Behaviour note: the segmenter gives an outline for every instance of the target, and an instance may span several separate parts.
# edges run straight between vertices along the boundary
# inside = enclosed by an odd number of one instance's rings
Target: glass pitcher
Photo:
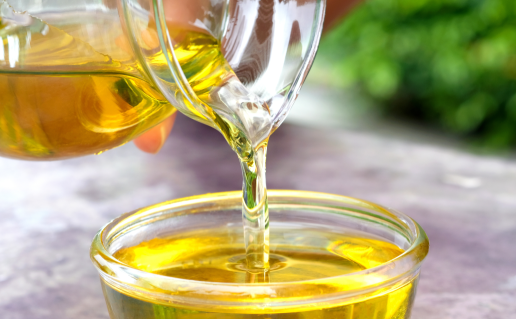
[[[229,140],[239,141],[240,134],[258,141],[265,139],[281,124],[293,103],[313,61],[321,32],[325,0],[0,0],[0,156],[22,159],[43,160],[61,159],[97,153],[124,144],[174,113],[176,109],[194,119],[216,128]],[[259,116],[250,119],[238,115],[246,108],[252,114],[269,113],[272,125],[261,124]],[[234,148],[243,146],[233,143]]]

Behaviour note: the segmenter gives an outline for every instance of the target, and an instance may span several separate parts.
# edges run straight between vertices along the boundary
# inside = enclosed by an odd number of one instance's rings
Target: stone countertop
[[[370,200],[406,213],[418,221],[427,232],[431,242],[430,254],[424,264],[413,315],[413,319],[516,319],[516,161],[473,155],[447,147],[398,140],[382,135],[346,130],[309,128],[287,124],[274,134],[270,144],[268,160],[268,188],[297,189],[337,193]],[[196,194],[241,189],[241,178],[237,159],[217,132],[180,116],[171,137],[159,154],[154,156],[141,153],[131,144],[99,155],[59,162],[28,162],[0,159],[0,319],[109,319],[96,272],[90,262],[88,254],[90,243],[97,230],[108,221],[123,213],[137,208],[175,198]]]

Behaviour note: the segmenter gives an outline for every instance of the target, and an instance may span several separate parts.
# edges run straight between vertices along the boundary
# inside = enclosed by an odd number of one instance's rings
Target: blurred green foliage
[[[367,0],[324,38],[321,44],[320,54],[331,67],[333,78],[338,84],[346,86],[358,85],[369,95],[378,100],[389,110],[439,124],[443,127],[459,134],[477,136],[483,145],[498,148],[516,144],[516,0]]]

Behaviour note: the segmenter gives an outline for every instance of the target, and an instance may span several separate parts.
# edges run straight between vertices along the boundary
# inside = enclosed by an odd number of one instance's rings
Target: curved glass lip
[[[271,208],[289,204],[281,203],[281,199],[300,200],[298,205],[308,210],[314,210],[318,207],[346,210],[346,204],[362,207],[384,215],[383,221],[390,220],[409,232],[411,245],[401,255],[379,266],[348,274],[320,279],[280,283],[262,283],[254,284],[205,282],[182,279],[149,273],[129,266],[117,260],[107,249],[105,242],[111,240],[119,231],[147,220],[151,222],[152,218],[162,216],[164,211],[183,211],[189,208],[204,211],[208,209],[227,209],[241,204],[241,191],[214,193],[182,198],[147,207],[124,215],[108,223],[98,232],[93,241],[90,254],[91,259],[104,281],[121,292],[140,299],[152,298],[153,302],[171,303],[180,307],[202,309],[204,304],[212,313],[218,306],[226,311],[238,313],[244,310],[255,309],[257,313],[277,313],[286,312],[290,309],[299,309],[300,305],[318,303],[333,307],[336,303],[343,304],[369,298],[392,291],[414,280],[419,273],[420,266],[429,251],[429,242],[426,234],[419,224],[406,215],[371,202],[346,196],[309,191],[267,190]],[[292,297],[282,297],[281,292],[293,291],[298,287],[307,285],[315,287],[342,287],[336,290],[318,294],[318,289],[309,289],[310,295],[299,294]],[[343,291],[342,286],[346,284],[355,284],[358,282],[363,283],[362,288]],[[319,200],[335,204],[318,206],[313,204],[307,205],[306,200]],[[233,206],[216,206],[217,202],[234,201]],[[272,300],[267,297],[273,290],[278,297]],[[356,210],[360,215],[368,212]]]
[[[157,17],[156,26],[161,50],[166,53],[164,57],[167,63],[168,68],[180,89],[182,95],[191,105],[195,106],[196,110],[206,118],[200,119],[196,117],[192,117],[194,120],[199,121],[218,130],[218,127],[214,126],[209,119],[210,117],[205,109],[204,104],[199,98],[191,86],[175,55],[172,39],[166,26],[166,22],[164,6],[164,0],[153,0],[153,13]],[[277,114],[275,114],[273,127],[271,133],[282,124],[285,119],[284,113],[288,113],[297,98],[308,73],[313,65],[318,49],[320,39],[322,35],[324,20],[326,9],[326,0],[316,0],[317,7],[314,13],[314,23],[311,34],[310,41],[310,47],[305,54],[302,64],[292,82],[288,94],[289,97],[285,99]],[[156,86],[162,89],[166,97],[168,94],[167,90],[162,87],[157,80],[153,70],[149,68],[146,70],[150,75]],[[127,0],[124,0],[122,4],[126,5]],[[187,112],[185,115],[191,117]],[[227,16],[223,19],[230,19]],[[128,18],[127,21],[132,21]]]

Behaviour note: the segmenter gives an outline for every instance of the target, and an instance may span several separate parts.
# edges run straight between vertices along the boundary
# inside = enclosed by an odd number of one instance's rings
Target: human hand
[[[187,3],[183,0],[164,0],[164,9],[167,19],[177,25],[181,25],[188,26],[187,29],[196,28],[193,25],[197,19],[201,19],[205,11],[203,7],[209,4],[209,0],[191,0]],[[174,124],[177,113],[175,113],[156,126],[145,132],[134,140],[135,145],[141,150],[148,153],[156,154],[161,149],[169,135]]]
[[[184,5],[184,0],[165,0],[165,11],[167,18],[176,23],[189,25],[193,24],[198,17],[203,14],[202,6],[205,5],[207,0],[190,0],[188,7]],[[176,113],[156,126],[135,139],[135,145],[141,150],[145,152],[154,154],[158,152],[164,144],[173,126],[176,117]],[[327,0],[327,7],[324,28],[325,31],[329,29],[334,25],[352,9],[352,7],[363,0]]]

